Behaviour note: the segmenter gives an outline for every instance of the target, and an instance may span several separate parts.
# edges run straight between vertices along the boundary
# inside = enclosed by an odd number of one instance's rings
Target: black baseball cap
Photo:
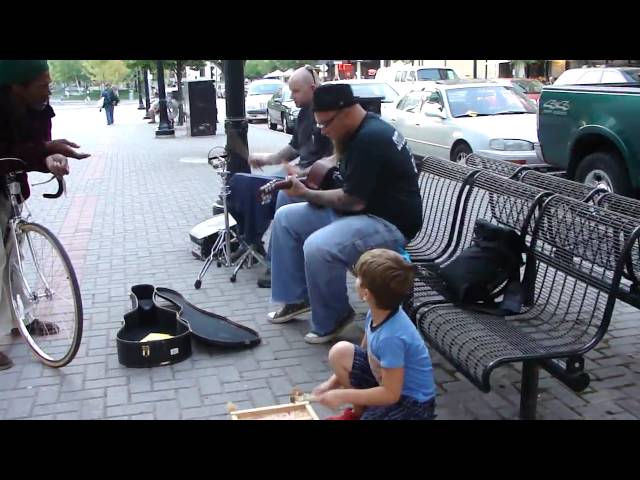
[[[357,103],[350,85],[346,84],[337,83],[335,84],[325,84],[320,86],[315,90],[313,98],[313,111],[318,112],[331,111],[338,110],[349,107]]]

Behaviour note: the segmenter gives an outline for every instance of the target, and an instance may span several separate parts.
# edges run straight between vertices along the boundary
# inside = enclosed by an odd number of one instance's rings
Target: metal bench
[[[577,182],[556,176],[543,173],[533,170],[524,171],[519,180],[523,183],[557,194],[572,198],[581,201],[589,203],[596,203],[598,196],[607,192],[606,189],[596,187],[596,188]]]
[[[517,178],[521,172],[527,169],[526,166],[504,161],[491,159],[472,153],[465,158],[465,164],[471,168],[487,170],[497,175],[507,178]]]
[[[548,193],[527,185],[495,175],[487,171],[480,171],[471,176],[467,181],[467,188],[455,214],[456,221],[455,236],[449,250],[434,262],[417,265],[412,293],[405,303],[405,309],[411,318],[416,319],[421,308],[433,304],[446,302],[446,287],[438,274],[439,269],[454,259],[471,244],[476,220],[479,218],[514,229],[525,236],[531,233],[532,220]],[[428,224],[423,227],[429,228]]]
[[[432,157],[425,157],[420,168],[419,177],[419,185],[423,206],[423,221],[422,228],[406,247],[406,249],[414,263],[432,262],[441,257],[449,249],[454,237],[457,212],[470,178],[477,171],[468,167],[453,162]]]
[[[602,339],[610,322],[624,265],[632,248],[639,249],[640,224],[639,220],[559,195],[547,196],[533,225],[527,268],[535,279],[527,286],[528,305],[521,314],[504,317],[465,310],[451,304],[434,305],[420,310],[416,323],[426,341],[482,391],[490,392],[489,378],[494,369],[506,363],[523,362],[520,409],[520,419],[535,419],[539,367],[543,368],[574,390],[579,392],[588,386],[589,378],[584,371],[583,354],[591,349]],[[564,364],[556,359],[567,359]]]

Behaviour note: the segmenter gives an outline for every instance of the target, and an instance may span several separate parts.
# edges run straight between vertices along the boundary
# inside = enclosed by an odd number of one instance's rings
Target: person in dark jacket
[[[119,98],[115,92],[110,83],[107,83],[105,88],[102,92],[101,96],[104,100],[103,101],[102,107],[105,111],[107,120],[107,125],[112,125],[114,122],[114,107],[119,104]]]
[[[50,79],[47,60],[0,60],[0,159],[15,158],[22,160],[23,164],[9,160],[0,160],[0,182],[5,182],[4,175],[16,170],[37,171],[65,175],[69,173],[68,157],[79,159],[86,158],[90,154],[75,152],[79,145],[64,139],[51,140],[51,119],[55,114],[49,103],[51,77]],[[3,284],[0,290],[0,334],[6,334],[11,324],[11,313],[3,279]],[[45,335],[57,332],[57,326],[36,319],[28,327],[37,335]],[[4,236],[10,211],[9,201],[3,191],[0,195],[0,226]],[[6,267],[5,238],[0,243],[0,275]],[[24,198],[29,198],[29,190],[26,173],[21,173],[19,177]],[[0,351],[0,370],[12,367],[12,361]]]

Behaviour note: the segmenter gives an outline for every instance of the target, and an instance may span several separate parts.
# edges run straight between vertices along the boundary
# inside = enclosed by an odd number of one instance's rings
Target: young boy
[[[434,420],[435,396],[436,391],[430,357],[424,342],[413,324],[401,307],[401,302],[409,292],[413,282],[413,267],[397,253],[386,249],[374,249],[363,253],[356,265],[356,287],[359,295],[370,307],[366,320],[366,330],[360,347],[345,341],[334,344],[329,353],[329,361],[334,373],[328,380],[313,390],[320,403],[331,408],[336,408],[345,403],[352,403],[354,408],[347,408],[342,415],[328,418],[334,420],[382,420],[386,419],[403,420]]]

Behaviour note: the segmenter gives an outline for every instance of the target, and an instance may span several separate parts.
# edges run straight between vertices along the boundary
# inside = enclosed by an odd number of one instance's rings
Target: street
[[[227,402],[232,402],[240,409],[287,403],[294,386],[308,392],[330,375],[326,356],[331,345],[308,345],[302,340],[309,323],[304,320],[276,326],[267,321],[266,313],[277,308],[270,300],[270,290],[255,287],[262,266],[241,270],[236,283],[229,282],[230,270],[213,265],[203,280],[202,288],[196,291],[192,285],[203,263],[191,256],[190,228],[209,218],[219,189],[219,178],[206,161],[210,148],[224,145],[224,99],[218,99],[218,134],[211,137],[189,137],[185,127],[176,127],[176,138],[155,138],[156,125],[149,125],[135,103],[126,102],[115,108],[115,125],[106,126],[105,114],[92,105],[54,105],[53,138],[68,138],[93,155],[85,160],[70,160],[71,173],[67,181],[67,196],[53,201],[42,198],[51,184],[33,188],[28,204],[35,220],[51,228],[60,238],[72,259],[79,278],[85,313],[84,334],[78,355],[66,368],[54,369],[41,365],[20,337],[0,337],[0,349],[12,358],[16,366],[0,373],[0,419],[228,419]],[[143,369],[126,368],[118,363],[115,338],[125,312],[130,311],[130,287],[143,282],[176,290],[196,306],[230,318],[259,332],[263,343],[247,350],[222,350],[192,342],[193,357],[175,365]],[[598,346],[586,355],[586,367],[593,380],[585,391],[577,395],[545,372],[540,373],[539,419],[640,419],[640,313],[618,302],[608,334]],[[483,394],[432,350],[431,354],[438,391],[436,412],[439,419],[517,419],[519,405],[520,367],[500,367],[492,376],[492,393]],[[270,130],[265,122],[249,124],[249,148],[251,152],[274,152],[288,143],[292,135]],[[350,297],[359,320],[345,332],[344,339],[359,343],[366,305],[354,293],[352,276],[348,275]],[[313,407],[322,418],[335,413],[317,404]],[[45,174],[29,173],[31,184],[47,178]]]

